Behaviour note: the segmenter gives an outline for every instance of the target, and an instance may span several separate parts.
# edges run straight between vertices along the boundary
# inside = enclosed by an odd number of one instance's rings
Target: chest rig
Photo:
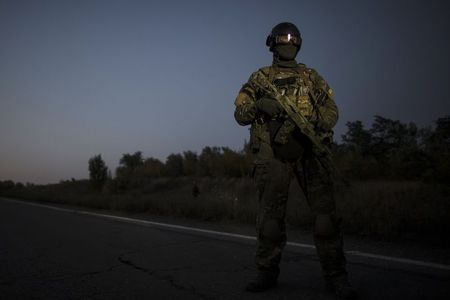
[[[274,66],[270,67],[265,73],[269,80],[277,89],[279,93],[287,97],[297,106],[300,113],[310,121],[313,117],[315,112],[313,100],[311,96],[315,91],[314,83],[310,78],[309,73],[304,65],[299,65],[294,68],[282,68]],[[266,120],[266,126],[269,137],[271,147],[275,156],[281,159],[290,161],[296,160],[303,155],[304,151],[308,148],[309,142],[306,136],[302,134],[295,124],[284,111],[281,115],[275,116],[270,120]]]
[[[303,65],[300,65],[295,68],[282,68],[272,67],[269,71],[269,79],[277,88],[282,95],[286,95],[292,102],[296,104],[302,115],[308,119],[311,119],[314,113],[315,104],[309,95],[314,92],[315,87],[309,76],[309,73]]]

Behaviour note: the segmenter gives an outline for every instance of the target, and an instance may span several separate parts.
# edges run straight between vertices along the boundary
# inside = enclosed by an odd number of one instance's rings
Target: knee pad
[[[316,216],[315,220],[314,231],[314,235],[318,237],[331,237],[338,233],[339,231],[339,225],[334,214],[320,214]]]

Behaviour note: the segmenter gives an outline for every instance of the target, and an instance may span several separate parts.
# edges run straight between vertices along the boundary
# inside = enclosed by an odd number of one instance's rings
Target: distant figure
[[[241,125],[251,125],[250,147],[255,155],[254,178],[258,189],[259,205],[257,216],[257,249],[256,253],[257,277],[246,285],[246,291],[260,292],[276,286],[282,252],[286,242],[286,233],[285,218],[289,186],[292,176],[296,177],[315,216],[314,239],[326,284],[327,289],[334,291],[340,300],[356,298],[356,292],[348,282],[341,229],[341,221],[336,214],[335,203],[333,198],[332,163],[328,154],[333,134],[332,130],[338,120],[338,110],[333,98],[333,92],[326,82],[315,70],[297,62],[295,58],[301,47],[302,39],[298,29],[293,23],[280,23],[274,27],[265,42],[273,54],[273,61],[271,66],[264,67],[253,73],[241,89],[235,101],[235,119]]]
[[[193,197],[195,197],[195,198],[199,196],[200,192],[199,188],[196,181],[193,182],[192,193]]]

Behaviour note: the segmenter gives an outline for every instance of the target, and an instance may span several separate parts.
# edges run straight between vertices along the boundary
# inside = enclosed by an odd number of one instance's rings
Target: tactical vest
[[[309,94],[316,89],[313,82],[310,77],[311,73],[311,69],[307,69],[305,65],[300,64],[295,68],[285,68],[273,67],[263,68],[262,71],[268,75],[269,79],[278,89],[282,94],[288,96],[298,107],[300,112],[309,120],[313,115],[314,107],[315,103],[310,98]]]
[[[318,104],[314,102],[310,94],[315,92],[316,88],[311,78],[312,69],[307,69],[305,65],[300,64],[295,68],[266,67],[261,69],[263,73],[267,75],[270,81],[276,86],[280,93],[289,97],[291,101],[297,105],[300,112],[309,120],[314,120]],[[308,138],[304,136],[292,121],[283,114],[270,120],[266,120],[265,127],[269,134],[271,147],[275,156],[284,160],[296,160],[302,156],[305,152],[310,150],[311,144]]]

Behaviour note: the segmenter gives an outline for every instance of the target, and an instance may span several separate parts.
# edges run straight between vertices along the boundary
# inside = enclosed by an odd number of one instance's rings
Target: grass
[[[99,209],[133,212],[144,212],[154,214],[175,216],[212,221],[233,220],[244,223],[253,224],[255,220],[257,203],[256,190],[250,178],[196,178],[200,193],[198,197],[192,196],[193,179],[184,177],[175,178],[141,179],[130,183],[126,190],[119,190],[111,183],[106,185],[101,192],[94,190],[87,181],[64,182],[59,184],[18,188],[2,191],[2,195],[35,201],[68,204]],[[442,239],[450,229],[450,190],[447,186],[407,181],[355,181],[347,188],[341,188],[336,192],[337,210],[344,220],[344,232],[349,233],[386,239],[403,238],[407,239],[424,238],[447,244],[446,240]],[[305,228],[311,228],[313,217],[299,186],[295,182],[291,185],[287,216],[287,221],[290,226]]]

